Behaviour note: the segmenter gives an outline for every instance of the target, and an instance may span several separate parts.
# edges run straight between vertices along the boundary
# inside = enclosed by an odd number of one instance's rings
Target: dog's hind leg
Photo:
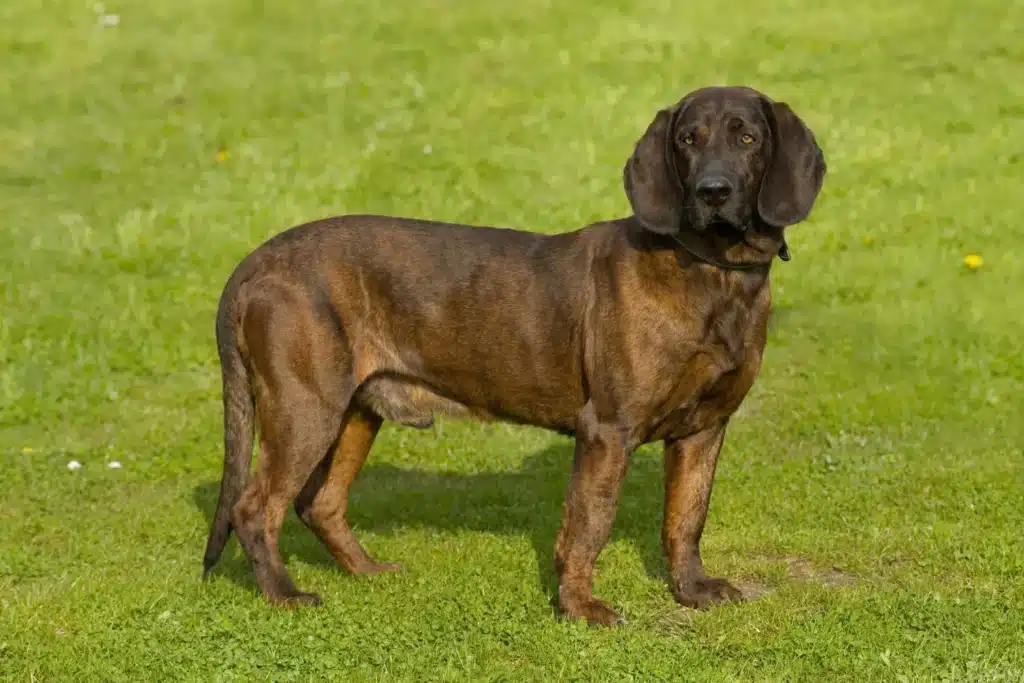
[[[275,398],[274,402],[286,410],[278,410],[275,420],[261,421],[260,465],[233,511],[234,528],[253,566],[257,581],[263,593],[271,602],[285,604],[320,604],[319,596],[298,590],[287,572],[279,548],[279,534],[288,509],[317,465],[327,454],[335,437],[340,418],[334,419],[315,395],[292,391]]]
[[[374,574],[401,570],[399,564],[378,562],[363,549],[345,517],[350,488],[363,465],[381,425],[382,418],[366,409],[354,407],[350,411],[332,450],[312,473],[295,502],[296,511],[305,524],[321,539],[341,566],[351,574]]]
[[[269,601],[280,604],[320,604],[319,596],[298,590],[287,572],[279,547],[279,535],[286,513],[316,468],[328,455],[337,437],[355,389],[355,381],[344,370],[342,341],[323,326],[317,316],[291,288],[267,286],[246,307],[244,334],[252,370],[260,448],[258,469],[232,510],[232,524],[255,572],[257,583]]]

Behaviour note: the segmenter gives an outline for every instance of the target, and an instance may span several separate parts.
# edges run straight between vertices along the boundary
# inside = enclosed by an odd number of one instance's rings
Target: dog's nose
[[[697,183],[696,190],[698,197],[703,201],[712,205],[722,205],[729,197],[733,191],[733,185],[725,176],[712,176],[703,178]]]

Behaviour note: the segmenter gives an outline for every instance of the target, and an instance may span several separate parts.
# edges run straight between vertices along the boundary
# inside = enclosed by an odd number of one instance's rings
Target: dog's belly
[[[435,417],[441,415],[485,421],[506,421],[546,428],[564,434],[571,434],[574,430],[575,409],[559,409],[543,402],[537,405],[526,402],[517,409],[484,407],[483,403],[463,401],[447,396],[430,386],[409,376],[393,374],[379,374],[366,379],[356,392],[355,400],[358,404],[385,419],[402,425],[419,429],[429,429],[434,423]]]

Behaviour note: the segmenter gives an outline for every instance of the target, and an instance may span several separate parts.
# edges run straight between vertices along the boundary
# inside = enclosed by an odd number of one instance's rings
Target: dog
[[[704,608],[721,601],[743,600],[741,592],[726,580],[705,574],[699,547],[726,427],[760,372],[770,310],[769,272],[776,257],[790,259],[783,229],[807,218],[823,184],[827,164],[812,132],[788,105],[746,87],[707,87],[658,112],[625,164],[622,181],[633,215],[554,235],[372,215],[349,215],[308,222],[272,237],[241,261],[225,285],[216,316],[216,339],[222,369],[225,455],[220,493],[204,558],[204,578],[216,564],[232,530],[236,532],[266,599],[279,605],[320,604],[320,597],[295,587],[278,549],[281,525],[290,504],[343,568],[356,575],[396,571],[400,565],[377,561],[363,549],[345,518],[349,491],[384,420],[426,429],[439,413],[537,426],[575,437],[574,461],[554,550],[558,614],[609,627],[624,622],[618,612],[591,593],[595,561],[609,537],[630,455],[641,444],[663,440],[665,484],[661,537],[675,599],[684,606]],[[257,425],[261,453],[256,473],[249,473]]]

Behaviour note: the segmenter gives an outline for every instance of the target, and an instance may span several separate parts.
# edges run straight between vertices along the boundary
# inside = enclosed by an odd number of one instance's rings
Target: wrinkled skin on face
[[[721,227],[744,230],[750,227],[757,210],[757,196],[767,164],[768,150],[771,144],[771,128],[761,98],[756,96],[737,98],[719,90],[704,90],[696,93],[682,103],[675,113],[666,153],[680,189],[685,221],[698,231]]]
[[[658,112],[624,168],[624,187],[637,218],[645,228],[660,234],[678,235],[681,231],[699,233],[722,231],[740,234],[753,230],[779,235],[781,230],[806,219],[820,190],[826,170],[823,154],[811,131],[786,103],[776,102],[748,87],[716,87],[696,90],[675,105]]]

